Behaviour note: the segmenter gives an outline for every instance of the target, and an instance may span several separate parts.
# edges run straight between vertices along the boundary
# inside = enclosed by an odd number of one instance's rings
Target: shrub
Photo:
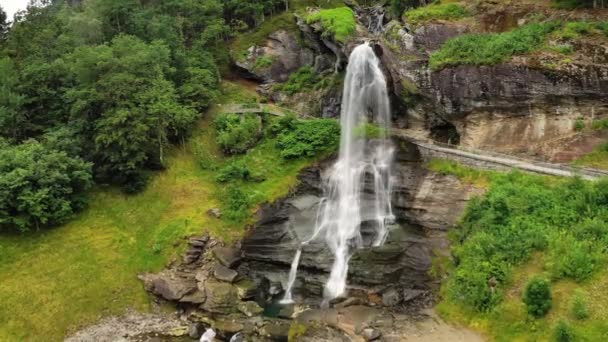
[[[354,13],[351,8],[347,7],[337,7],[339,8],[321,10],[306,17],[306,22],[310,24],[318,22],[320,23],[324,30],[323,35],[327,37],[332,37],[335,41],[344,43],[356,32],[356,23]]]
[[[556,342],[571,342],[575,340],[575,336],[573,331],[569,324],[566,322],[562,320],[560,320],[555,327],[554,338]]]
[[[578,132],[578,131],[582,131],[585,127],[585,123],[584,120],[579,118],[579,119],[576,120],[574,124],[574,130]]]
[[[339,144],[340,128],[338,124],[335,120],[327,119],[310,120],[297,122],[294,129],[286,130],[279,134],[277,143],[277,147],[280,151],[281,156],[286,159],[292,159],[302,157],[311,157],[319,155],[321,153],[335,150]]]
[[[536,277],[529,281],[525,288],[523,301],[526,304],[527,312],[536,318],[546,315],[552,306],[552,300],[549,283],[544,279]]]
[[[91,164],[77,157],[72,157],[63,152],[51,149],[34,140],[18,145],[8,145],[0,140],[0,229],[15,229],[22,232],[32,229],[63,222],[75,212],[83,208],[85,201],[85,195],[84,191],[92,185]]]
[[[311,66],[304,66],[295,72],[291,74],[286,82],[282,84],[274,86],[276,90],[283,91],[290,95],[291,95],[308,90],[312,90],[317,82],[318,78]]]
[[[600,262],[600,256],[590,241],[583,241],[576,239],[571,233],[560,233],[552,237],[551,241],[551,245],[547,267],[551,272],[552,277],[556,279],[563,278],[571,278],[579,282],[589,278],[597,268]]]
[[[526,25],[508,32],[501,33],[481,34],[466,34],[449,40],[436,52],[431,55],[430,60],[430,67],[435,70],[451,65],[466,64],[482,65],[486,64],[490,65],[500,63],[508,60],[514,55],[530,52],[540,47],[548,34],[554,31],[559,27],[559,23],[555,22],[548,22],[546,23],[535,23]]]
[[[230,184],[225,190],[224,194],[222,197],[222,216],[233,222],[241,222],[249,217],[252,206],[255,201],[254,195],[246,193],[245,191],[238,187]]]
[[[265,69],[269,67],[273,64],[274,59],[272,57],[268,56],[262,56],[257,58],[253,66],[254,71],[255,70],[260,70]]]
[[[460,5],[453,3],[448,3],[446,4],[434,4],[410,10],[404,13],[405,21],[413,25],[416,25],[424,21],[437,20],[453,20],[465,17],[469,15],[468,11]]]
[[[232,161],[227,165],[219,170],[215,180],[222,183],[233,180],[256,181],[264,181],[264,176],[254,174],[250,169],[241,162]]]
[[[587,301],[585,295],[580,291],[576,291],[572,299],[571,306],[571,314],[575,319],[579,320],[583,320],[589,317],[589,312],[587,306]]]
[[[221,146],[225,153],[243,153],[256,144],[259,139],[261,134],[262,124],[260,117],[253,114],[246,114],[242,115],[234,114],[221,114],[215,119],[214,124],[217,131],[217,143]]]
[[[608,129],[608,119],[602,119],[598,120],[594,120],[592,123],[592,128],[595,130],[603,130]]]

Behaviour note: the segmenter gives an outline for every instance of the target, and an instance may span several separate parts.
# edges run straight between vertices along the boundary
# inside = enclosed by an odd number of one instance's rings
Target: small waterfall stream
[[[301,243],[292,262],[285,296],[282,302],[287,303],[292,302],[292,292],[303,247],[323,234],[327,245],[333,255],[334,259],[329,278],[324,289],[324,300],[328,301],[345,293],[349,259],[355,249],[364,247],[361,232],[362,224],[374,227],[376,233],[371,246],[381,246],[388,235],[387,224],[394,220],[390,203],[391,187],[390,172],[394,149],[387,136],[390,129],[390,108],[385,77],[380,68],[379,61],[368,42],[355,47],[349,58],[343,92],[341,111],[341,136],[339,157],[324,180],[326,197],[320,202],[314,231],[311,237]],[[367,125],[371,123],[377,125],[379,134],[369,141],[366,136]]]

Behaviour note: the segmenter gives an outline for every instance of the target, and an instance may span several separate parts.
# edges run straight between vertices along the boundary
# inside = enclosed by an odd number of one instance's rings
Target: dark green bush
[[[247,193],[242,189],[233,185],[229,185],[226,189],[223,197],[222,206],[222,215],[231,222],[241,222],[250,216],[250,210],[255,201],[253,195]]]
[[[575,122],[574,126],[574,130],[577,131],[582,131],[585,127],[585,123],[583,119],[577,119]]]
[[[215,119],[214,124],[217,131],[217,141],[225,153],[243,153],[256,144],[261,135],[262,123],[259,116],[252,114],[221,114]]]
[[[276,86],[276,89],[283,91],[290,95],[309,90],[312,90],[315,84],[318,80],[318,77],[311,66],[305,66],[290,75],[287,81],[283,84]]]
[[[260,175],[254,174],[244,163],[240,162],[236,162],[232,161],[222,168],[218,170],[218,173],[216,177],[216,181],[223,183],[233,180],[256,181],[263,181],[264,177]]]
[[[42,228],[46,226],[63,222],[75,212],[83,208],[85,201],[85,191],[92,185],[91,165],[79,158],[69,156],[64,152],[51,149],[35,141],[31,140],[19,145],[9,145],[0,138],[0,229],[24,231]]]
[[[547,280],[537,277],[535,277],[529,281],[525,288],[523,300],[526,305],[527,311],[528,313],[537,318],[546,315],[552,306],[552,299],[550,286]]]
[[[575,341],[575,337],[574,332],[570,325],[566,322],[562,320],[560,320],[557,324],[555,328],[554,336],[554,340],[557,342],[570,342]]]
[[[339,144],[340,130],[339,124],[335,120],[327,119],[317,119],[313,120],[300,121],[296,123],[294,128],[286,130],[279,134],[277,143],[277,147],[280,151],[281,156],[286,159],[292,159],[302,157],[311,157],[319,155],[321,153],[335,150]]]

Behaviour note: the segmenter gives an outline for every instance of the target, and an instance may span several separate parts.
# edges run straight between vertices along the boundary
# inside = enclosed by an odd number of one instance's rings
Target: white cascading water
[[[390,108],[385,77],[380,68],[379,61],[372,48],[367,42],[356,47],[350,55],[345,80],[341,110],[341,137],[339,158],[330,170],[325,186],[327,196],[320,202],[315,229],[311,237],[301,243],[291,265],[286,292],[283,303],[292,302],[292,288],[296,279],[297,270],[303,247],[323,233],[327,245],[334,256],[334,260],[328,280],[324,289],[324,297],[326,302],[345,293],[349,261],[354,249],[364,247],[360,229],[363,222],[375,226],[375,235],[372,245],[379,246],[383,244],[388,233],[387,224],[394,219],[392,212],[390,198],[391,191],[390,170],[393,157],[393,148],[388,139],[387,134],[390,129]],[[371,121],[379,127],[379,136],[368,143],[366,136],[366,124]],[[367,188],[363,191],[366,181],[371,181],[372,189]],[[365,204],[366,211],[361,210]]]

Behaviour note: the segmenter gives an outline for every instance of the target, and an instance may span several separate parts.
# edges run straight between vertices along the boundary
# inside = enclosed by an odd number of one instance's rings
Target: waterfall
[[[350,55],[345,79],[341,109],[341,136],[339,157],[330,170],[324,182],[326,197],[320,202],[314,232],[308,240],[302,242],[297,251],[291,266],[284,302],[292,302],[292,288],[296,278],[297,270],[303,247],[322,234],[334,258],[329,278],[324,289],[324,297],[326,302],[345,293],[349,259],[355,249],[364,247],[361,232],[362,223],[375,227],[375,237],[371,246],[381,246],[387,237],[387,224],[393,220],[390,198],[391,191],[390,172],[393,155],[393,148],[387,136],[390,129],[390,109],[385,78],[380,68],[379,61],[368,42],[356,47]],[[367,140],[366,133],[370,122],[378,126],[374,139]],[[371,183],[371,188],[364,186]]]

